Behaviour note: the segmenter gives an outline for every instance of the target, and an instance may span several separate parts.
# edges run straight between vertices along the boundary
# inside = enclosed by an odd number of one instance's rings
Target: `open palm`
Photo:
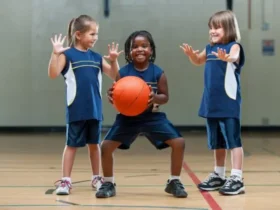
[[[114,41],[111,46],[109,43],[108,48],[108,55],[107,55],[103,57],[111,61],[115,61],[118,57],[123,51],[123,50],[119,52],[118,51],[119,44],[118,43],[115,45]]]
[[[213,54],[221,60],[226,61],[228,61],[228,59],[230,56],[230,54],[227,54],[225,49],[218,48],[217,51],[217,52],[212,51],[212,55]]]
[[[62,34],[58,35],[60,36],[55,35],[52,39],[51,37],[51,41],[53,46],[53,53],[56,54],[60,54],[64,52],[65,51],[71,47],[66,47],[62,46],[64,45],[64,42],[66,38],[66,37],[65,35],[62,39]]]
[[[180,47],[187,56],[192,58],[197,56],[197,55],[199,52],[199,50],[193,50],[192,46],[191,46],[187,44],[183,43],[183,46],[180,46]]]

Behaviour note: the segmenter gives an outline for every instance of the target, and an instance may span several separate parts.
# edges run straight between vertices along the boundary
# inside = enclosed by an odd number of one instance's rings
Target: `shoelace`
[[[101,177],[97,177],[92,180],[93,185],[94,184],[98,182],[96,181],[100,181],[103,185],[104,181],[104,178],[100,176]]]
[[[173,181],[174,183],[178,188],[185,189],[182,183],[178,180],[175,180]]]
[[[210,173],[208,177],[202,182],[205,183],[206,183],[213,179],[217,177],[218,176],[214,173]]]
[[[57,188],[61,185],[63,188],[66,184],[70,190],[72,187],[71,183],[69,181],[63,180],[57,180],[54,184],[56,187]],[[59,184],[56,184],[57,183]]]
[[[109,187],[113,184],[109,182],[104,182],[99,189],[100,190],[106,189],[107,188],[111,188]]]
[[[231,184],[237,181],[238,181],[238,177],[236,176],[230,176],[228,180],[226,182],[224,186],[225,188],[229,188]]]

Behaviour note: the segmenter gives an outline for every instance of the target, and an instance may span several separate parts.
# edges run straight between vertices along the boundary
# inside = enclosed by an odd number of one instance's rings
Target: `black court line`
[[[85,207],[90,207],[109,208],[117,208],[136,209],[170,209],[189,210],[209,210],[206,208],[192,208],[173,206],[149,206],[141,205],[143,206],[131,205],[105,205],[99,204],[101,205],[89,204],[78,204],[78,206]],[[0,205],[0,209],[2,207],[6,208],[9,207],[11,208],[12,207],[18,208],[19,207],[66,207],[66,208],[73,204],[68,204],[72,202],[68,202],[60,200],[60,202],[61,204],[54,205],[56,204],[16,204],[4,205]]]
[[[44,193],[48,195],[53,194],[53,192],[56,190],[54,189],[49,189]]]
[[[263,146],[262,150],[270,154],[275,156],[280,157],[280,155],[275,152],[268,149],[264,147]]]
[[[58,199],[55,201],[65,204],[77,206],[80,206],[80,204],[75,203],[62,200]]]

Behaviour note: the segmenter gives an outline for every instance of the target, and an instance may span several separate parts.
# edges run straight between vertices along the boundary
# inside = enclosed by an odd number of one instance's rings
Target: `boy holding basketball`
[[[113,154],[116,149],[129,149],[133,142],[140,133],[144,134],[157,149],[163,149],[168,147],[172,147],[171,162],[171,175],[164,191],[178,198],[184,198],[188,196],[180,179],[181,170],[183,161],[185,142],[181,135],[175,128],[167,118],[165,113],[159,111],[159,105],[167,103],[169,98],[168,91],[167,79],[161,68],[154,64],[156,56],[155,45],[152,37],[150,33],[146,31],[136,31],[129,36],[125,43],[125,57],[128,64],[121,68],[116,80],[128,76],[135,76],[141,78],[151,86],[150,100],[147,101],[148,107],[142,114],[133,117],[129,117],[122,114],[118,114],[114,124],[106,135],[101,147],[103,172],[104,176],[104,182],[96,194],[96,198],[108,198],[116,195],[115,184],[113,173]],[[108,96],[111,103],[113,103],[112,98],[113,87],[108,92]]]

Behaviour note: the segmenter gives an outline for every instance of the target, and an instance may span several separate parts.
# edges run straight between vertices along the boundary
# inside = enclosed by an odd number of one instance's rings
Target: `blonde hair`
[[[76,38],[75,34],[78,30],[79,31],[82,33],[87,32],[85,31],[89,30],[89,23],[93,22],[97,24],[98,26],[98,23],[91,17],[87,15],[81,15],[77,18],[73,18],[70,22],[68,26],[68,30],[67,37],[68,45],[69,47],[73,47],[75,44]]]
[[[228,10],[224,10],[226,11],[220,11],[212,15],[209,19],[208,24],[209,28],[213,28],[211,27],[217,28],[222,27],[224,30],[224,36],[222,40],[222,42],[225,44],[234,41],[239,42],[241,41],[241,37],[239,28],[236,16],[235,15],[232,11]],[[211,44],[213,44],[211,40],[210,39]]]

